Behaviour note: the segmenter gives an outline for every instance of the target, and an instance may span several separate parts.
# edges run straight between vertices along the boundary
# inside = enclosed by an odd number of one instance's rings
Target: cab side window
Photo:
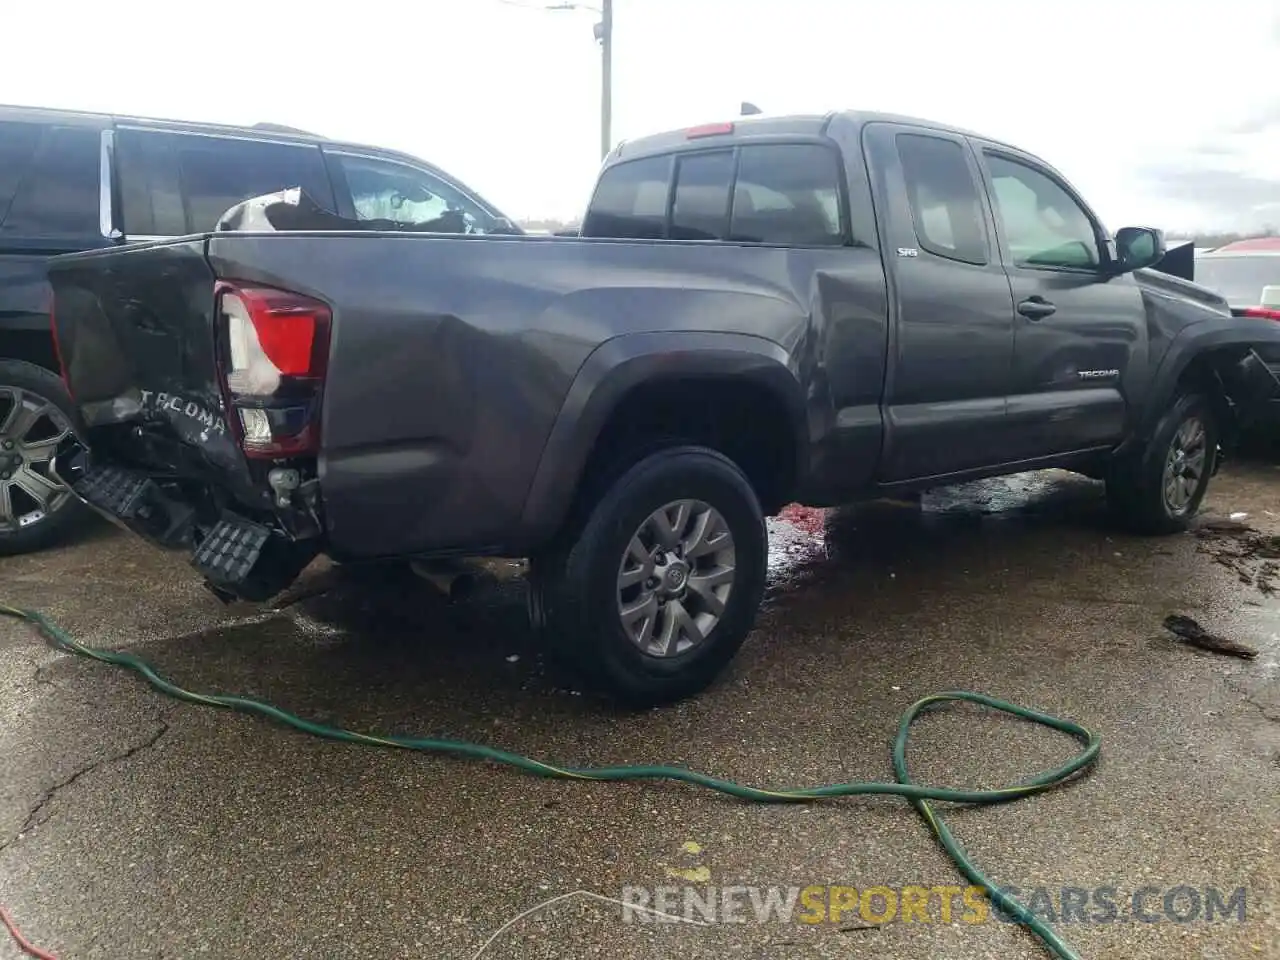
[[[896,141],[917,241],[922,248],[933,255],[976,265],[989,263],[985,221],[982,213],[978,189],[962,146],[954,140],[919,134],[898,134]]]
[[[357,218],[361,220],[385,220],[404,225],[426,225],[447,233],[493,233],[498,225],[495,217],[455,187],[423,170],[396,162],[328,151],[337,160],[348,185]]]
[[[993,202],[1014,262],[1019,266],[1086,269],[1097,268],[1101,263],[1097,233],[1091,219],[1063,186],[1046,174],[1028,165],[987,151],[986,159],[993,186]]]
[[[834,150],[815,144],[777,144],[773,145],[746,145],[741,148],[738,172],[734,193],[732,221],[728,239],[732,241],[805,246],[841,246],[844,242],[839,186],[841,174],[838,156]]]

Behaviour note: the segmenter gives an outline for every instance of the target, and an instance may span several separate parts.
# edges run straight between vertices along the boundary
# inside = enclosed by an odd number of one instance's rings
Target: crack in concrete
[[[1262,715],[1264,719],[1273,722],[1280,723],[1280,708],[1273,709],[1272,707],[1259,701],[1249,694],[1243,696],[1244,701],[1257,709]]]
[[[1257,710],[1265,721],[1280,723],[1280,704],[1273,705],[1260,700],[1257,691],[1251,689],[1240,677],[1228,675],[1222,678],[1227,688],[1239,695],[1241,701]]]
[[[41,818],[41,814],[61,791],[69,787],[86,775],[110,765],[124,761],[155,746],[170,729],[170,724],[162,718],[155,718],[159,725],[147,738],[121,752],[97,759],[78,769],[62,780],[43,790],[35,802],[30,808],[22,825],[15,834],[0,844],[0,853],[22,839],[32,830],[49,821],[51,815]]]

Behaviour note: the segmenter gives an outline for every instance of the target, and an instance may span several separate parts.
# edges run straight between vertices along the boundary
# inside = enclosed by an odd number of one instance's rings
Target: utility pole
[[[601,20],[595,28],[596,37],[601,47],[601,113],[600,118],[601,158],[606,157],[611,148],[611,115],[612,71],[612,14],[613,0],[602,0]]]
[[[601,20],[593,26],[594,35],[601,48],[601,95],[600,120],[601,159],[608,155],[612,145],[611,131],[613,0],[602,0],[601,8],[572,0],[564,0],[558,3],[542,7],[545,11],[559,11],[584,9],[600,14]],[[513,4],[515,0],[503,0]]]

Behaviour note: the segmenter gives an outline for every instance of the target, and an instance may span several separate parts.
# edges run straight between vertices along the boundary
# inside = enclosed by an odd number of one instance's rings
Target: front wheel
[[[1158,424],[1148,442],[1132,454],[1112,464],[1107,477],[1107,494],[1113,511],[1121,522],[1138,532],[1153,534],[1167,534],[1187,529],[1198,510],[1205,494],[1218,457],[1219,428],[1212,404],[1202,394],[1188,393],[1179,396]]]
[[[761,507],[747,479],[732,462],[712,449],[682,446],[648,455],[623,474],[596,502],[578,538],[562,559],[538,558],[534,586],[553,651],[592,686],[631,706],[649,706],[686,698],[705,689],[733,658],[752,628],[764,587],[767,558],[767,535]]]

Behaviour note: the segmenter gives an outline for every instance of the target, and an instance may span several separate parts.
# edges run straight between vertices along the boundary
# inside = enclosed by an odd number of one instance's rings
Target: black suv
[[[57,442],[71,430],[75,415],[58,369],[50,325],[50,295],[45,274],[46,259],[59,254],[211,230],[224,212],[243,199],[298,186],[321,204],[346,217],[421,223],[450,210],[461,214],[469,233],[519,233],[510,220],[470,189],[432,165],[395,151],[337,142],[272,123],[242,128],[0,105],[0,555],[24,552],[46,545],[75,519],[77,501],[49,475],[49,462]]]

